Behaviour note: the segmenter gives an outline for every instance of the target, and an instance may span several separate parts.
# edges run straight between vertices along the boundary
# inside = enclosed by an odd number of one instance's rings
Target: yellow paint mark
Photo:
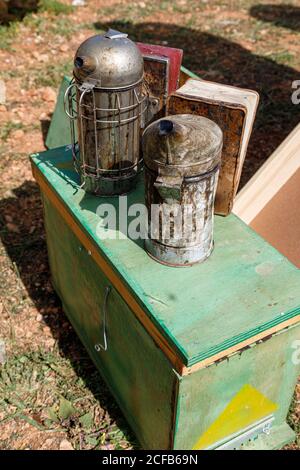
[[[193,448],[194,449],[204,449],[221,440],[249,426],[259,420],[271,414],[276,410],[278,406],[249,384],[246,384],[234,397],[219,416],[201,436]]]

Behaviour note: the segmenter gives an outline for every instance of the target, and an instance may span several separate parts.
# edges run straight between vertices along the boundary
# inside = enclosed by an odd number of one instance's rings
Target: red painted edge
[[[183,50],[181,49],[174,48],[158,45],[140,43],[136,43],[141,52],[143,56],[151,56],[151,55],[169,59],[169,75],[168,94],[169,94],[177,90],[179,82],[180,73],[180,69],[182,61],[183,54]]]

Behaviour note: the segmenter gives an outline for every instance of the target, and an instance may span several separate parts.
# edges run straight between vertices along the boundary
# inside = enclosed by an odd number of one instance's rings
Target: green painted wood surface
[[[295,350],[293,346],[300,335],[300,325],[290,328],[252,347],[231,356],[228,360],[213,364],[209,367],[182,378],[179,387],[179,398],[177,406],[177,418],[175,434],[175,449],[191,449],[214,421],[218,419],[222,412],[241,389],[247,384],[253,387],[279,407],[275,412],[274,428],[279,427],[285,423],[286,418],[299,373],[300,365],[291,359]],[[278,447],[286,443],[278,438],[277,445],[273,440],[272,447]],[[289,432],[289,439],[293,438],[293,434]]]
[[[49,128],[45,144],[49,149],[66,145],[71,143],[71,139],[70,126],[69,120],[64,110],[64,96],[67,88],[71,82],[71,78],[65,76],[62,81],[60,86],[56,104]]]
[[[103,343],[103,307],[105,288],[111,284],[78,240],[48,199],[44,196],[45,225],[47,237],[47,244],[53,284],[62,300],[64,309],[72,324],[107,383],[130,425],[145,449],[167,449],[171,447],[173,438],[174,388],[179,380],[161,350],[156,347],[153,341],[113,287],[107,301],[107,317],[106,326],[108,346],[107,351],[95,352],[94,344]]]
[[[186,365],[191,365],[222,351],[299,314],[300,294],[300,271],[285,258],[270,246],[234,215],[224,218],[215,216],[215,248],[210,258],[204,263],[185,268],[174,268],[161,265],[150,258],[143,249],[143,242],[131,240],[122,234],[122,229],[118,226],[117,235],[125,237],[121,240],[101,239],[97,234],[97,228],[101,219],[95,214],[100,203],[112,203],[118,211],[118,198],[99,198],[86,194],[79,186],[78,176],[73,169],[70,150],[61,148],[32,156],[32,161],[64,203],[74,218],[97,245],[100,251],[127,285],[147,314],[177,351]],[[128,207],[133,203],[143,202],[144,196],[143,180],[142,176],[137,189],[128,195]]]

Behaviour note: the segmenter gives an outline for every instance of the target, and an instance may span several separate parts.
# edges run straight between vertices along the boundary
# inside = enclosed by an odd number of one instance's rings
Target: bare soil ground
[[[216,81],[255,89],[260,92],[261,101],[242,177],[242,186],[248,180],[299,121],[299,108],[291,103],[292,82],[300,78],[299,32],[300,28],[300,9],[298,0],[286,2],[272,0],[272,6],[265,2],[251,0],[215,1],[178,0],[158,1],[86,0],[86,6],[70,9],[71,1],[43,0],[39,2],[16,2],[3,14],[0,29],[0,78],[6,83],[7,95],[6,102],[0,105],[0,266],[0,361],[3,341],[6,349],[6,360],[0,371],[0,449],[129,449],[137,445],[118,408],[73,331],[51,286],[39,190],[32,177],[27,155],[44,149],[44,141],[56,100],[57,90],[63,74],[71,74],[73,53],[85,38],[110,26],[128,32],[132,39],[184,48],[184,65],[204,78]],[[288,421],[298,434],[298,440],[289,449],[300,449],[300,386],[298,384]]]

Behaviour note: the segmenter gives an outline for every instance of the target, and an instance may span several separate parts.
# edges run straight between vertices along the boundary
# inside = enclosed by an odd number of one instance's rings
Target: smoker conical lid
[[[211,170],[219,163],[223,140],[223,135],[219,126],[212,121],[204,117],[185,114],[168,116],[158,120],[148,126],[143,135],[143,154],[145,163],[150,169],[161,172],[165,169],[167,173],[177,174],[188,176],[197,175]]]
[[[133,41],[129,40],[126,34],[113,30],[109,30],[103,35],[96,35],[89,38],[80,45],[75,55],[74,62],[74,75],[77,80],[82,81],[88,80],[97,82],[97,86],[105,88],[116,88],[129,86],[139,81],[143,75],[143,58],[138,48]]]

